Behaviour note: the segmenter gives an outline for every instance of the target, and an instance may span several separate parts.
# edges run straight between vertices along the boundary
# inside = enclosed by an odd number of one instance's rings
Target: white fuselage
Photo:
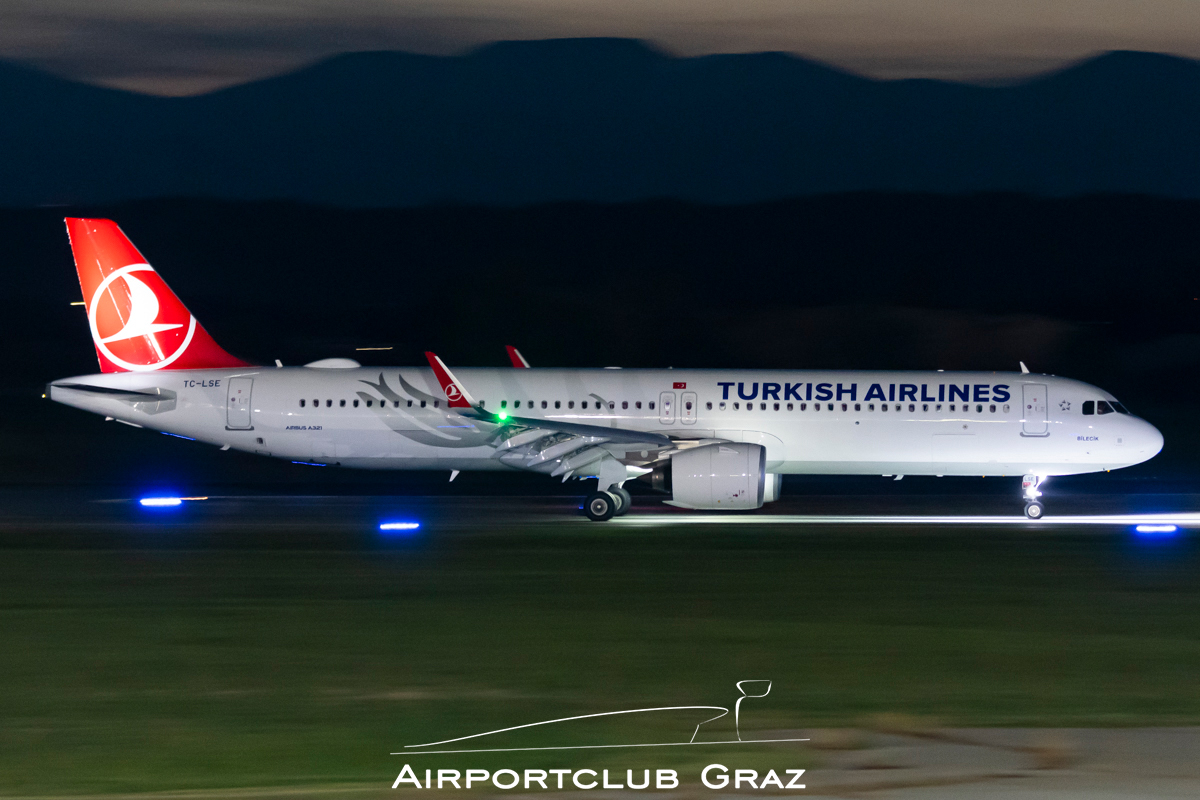
[[[475,368],[455,370],[459,380],[487,409],[520,417],[660,433],[679,440],[723,440],[761,444],[765,448],[767,472],[788,474],[1059,475],[1110,470],[1144,462],[1161,450],[1163,437],[1150,423],[1126,413],[1084,414],[1085,403],[1115,402],[1108,392],[1078,381],[1050,376],[1013,373],[824,371]],[[475,470],[510,468],[497,458],[497,428],[453,413],[430,368],[271,368],[259,367],[234,370],[160,371],[89,375],[53,382],[47,392],[53,400],[136,425],[218,445],[295,461],[361,468]],[[662,450],[629,454],[649,466],[662,455]],[[118,390],[111,394],[71,386]]]

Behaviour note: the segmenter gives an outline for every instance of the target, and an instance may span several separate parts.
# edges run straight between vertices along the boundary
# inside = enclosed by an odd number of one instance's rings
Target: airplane
[[[1044,515],[1041,486],[1051,476],[1113,470],[1144,462],[1161,451],[1163,436],[1098,386],[1050,375],[1004,372],[533,368],[511,347],[512,367],[450,370],[434,353],[426,353],[428,367],[365,367],[347,358],[327,358],[298,367],[257,365],[231,355],[219,346],[113,221],[103,219],[67,218],[66,224],[101,372],[52,381],[45,390],[49,399],[131,425],[219,446],[313,465],[376,469],[461,471],[522,470],[552,477],[597,480],[583,507],[588,518],[603,521],[628,512],[632,501],[624,483],[639,476],[670,495],[670,505],[696,510],[749,510],[777,500],[784,474],[862,475],[1021,476],[1025,515],[1034,520]]]

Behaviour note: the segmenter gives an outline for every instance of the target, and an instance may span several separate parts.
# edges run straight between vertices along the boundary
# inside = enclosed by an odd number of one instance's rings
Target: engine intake
[[[681,508],[711,510],[738,510],[755,509],[763,506],[765,491],[765,449],[759,444],[730,443],[706,445],[676,453],[671,458],[671,478],[673,498],[668,503]]]

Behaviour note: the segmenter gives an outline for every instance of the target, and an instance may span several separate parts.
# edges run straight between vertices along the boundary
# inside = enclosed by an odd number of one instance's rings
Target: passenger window
[[[942,410],[942,403],[941,405],[940,403],[936,405],[935,410],[937,412],[941,412]]]
[[[568,407],[569,409],[573,409],[575,404],[574,401],[568,401]]]
[[[848,404],[844,403],[842,403],[841,406],[841,410],[845,413],[848,409]]]
[[[778,403],[774,403],[773,406],[773,410],[778,411],[780,410],[780,404]]]
[[[687,401],[685,404],[685,408],[690,411],[693,407],[693,403],[691,401]]]
[[[373,400],[368,400],[366,401],[366,405],[368,408],[372,407]]]
[[[622,409],[627,411],[628,407],[628,401],[622,401]]]
[[[502,400],[500,406],[501,409],[505,409],[507,406],[507,402],[506,400]],[[424,402],[422,402],[422,407],[424,407]]]
[[[641,409],[642,407],[642,402],[640,401],[636,401],[635,404],[635,408],[637,409]]]
[[[873,403],[872,404],[868,404],[868,408],[867,406],[869,412],[873,412],[875,409],[875,407]]]
[[[1005,413],[1006,414],[1010,412],[1010,406],[1009,404],[1005,404],[1002,408],[1004,414]]]
[[[983,406],[980,404],[976,406],[976,413],[982,413],[983,411]]]
[[[514,402],[514,409],[519,409],[521,406],[521,401],[517,400],[515,401]]]
[[[827,410],[832,411],[834,410],[834,405],[833,403],[829,403],[828,405],[827,403]]]
[[[410,398],[408,401],[407,399],[407,407],[411,408],[413,404],[413,402]]]
[[[806,411],[807,409],[807,404],[805,403],[801,403],[800,408],[801,411]]]
[[[587,409],[588,407],[588,402],[586,401],[582,401],[581,404],[581,409]]]
[[[901,412],[902,408],[900,404],[896,404],[895,407],[895,411],[897,412]]]
[[[560,409],[561,407],[561,401],[555,401],[554,405],[555,409]]]
[[[733,402],[733,410],[740,410],[740,406],[739,402],[734,401],[736,402]]]
[[[615,410],[615,402],[610,401],[609,404],[609,409],[611,410]],[[690,404],[689,407],[690,409]]]
[[[393,408],[399,408],[400,404],[400,401],[395,399]]]
[[[1097,414],[1100,415],[1114,413],[1114,410],[1110,404],[1106,401],[1097,401],[1096,408]]]
[[[434,408],[438,408],[440,405],[440,400],[435,400],[433,404]]]
[[[789,412],[794,410],[794,408],[793,403],[788,402],[786,407]]]
[[[425,400],[421,400],[420,403],[420,407],[424,409],[427,405],[427,401]]]
[[[819,403],[815,403],[814,406],[814,412],[819,412],[821,408],[821,406]]]
[[[719,405],[719,409],[721,410],[725,410],[726,408],[726,404],[723,400]]]
[[[753,411],[754,409],[754,404],[752,403],[747,403],[746,409],[749,411]],[[763,408],[765,409],[765,404],[763,404]]]
[[[343,399],[339,401],[339,407],[345,407],[347,402]]]
[[[855,405],[855,411],[857,412],[861,411],[861,404],[857,403]]]
[[[929,410],[929,405],[927,404],[923,404],[922,407],[922,412],[926,414]]]
[[[949,411],[951,412],[955,412],[956,408],[955,404],[950,404],[949,407]]]
[[[648,404],[648,409],[650,410],[654,410],[655,408],[655,402],[653,401],[649,401]]]
[[[353,407],[357,408],[358,407],[359,407],[360,402],[358,399],[354,399],[356,400],[353,400]]]
[[[908,411],[911,413],[915,412],[915,404],[910,403],[908,407]]]
[[[545,409],[549,406],[548,405],[547,401],[543,400],[542,402],[541,400],[541,406],[544,410]]]
[[[326,407],[332,407],[333,403],[332,399],[327,399],[326,403]],[[398,405],[398,400],[397,402],[397,407]]]
[[[887,412],[889,408],[887,404],[881,404],[880,408],[881,412]]]
[[[712,403],[713,402],[710,401],[706,402],[706,410],[712,410]]]
[[[304,399],[300,399],[299,404],[301,408],[305,407],[306,402]]]
[[[989,406],[990,413],[995,413],[996,411],[996,406],[993,404]]]

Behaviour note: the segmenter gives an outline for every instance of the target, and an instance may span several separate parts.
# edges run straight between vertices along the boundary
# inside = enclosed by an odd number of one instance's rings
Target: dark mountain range
[[[1121,192],[1200,198],[1200,63],[1163,55],[1119,51],[1014,86],[984,87],[927,80],[875,81],[781,53],[674,58],[630,40],[588,39],[498,43],[457,58],[383,52],[342,55],[290,74],[195,97],[162,98],[92,87],[10,64],[0,64],[0,206],[111,202],[134,198],[200,195],[230,199],[280,198],[349,206],[401,206],[448,202],[509,205],[568,199],[607,202],[664,196],[711,203],[740,203],[796,195],[861,190],[957,193],[1000,190],[1052,195]]]

